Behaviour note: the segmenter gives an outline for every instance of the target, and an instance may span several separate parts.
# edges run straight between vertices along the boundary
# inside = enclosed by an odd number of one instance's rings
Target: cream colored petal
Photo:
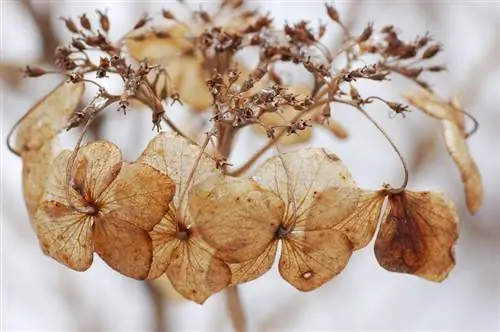
[[[22,175],[23,189],[23,193],[30,220],[32,223],[41,198],[45,190],[45,184],[56,156],[57,144],[52,140],[45,144],[38,150],[27,151],[23,156],[23,170]]]
[[[442,121],[443,131],[447,150],[450,155],[459,169],[461,175],[461,179],[464,184],[466,200],[466,204],[470,213],[474,213],[478,211],[483,202],[483,197],[484,193],[481,175],[477,166],[470,154],[465,138],[456,124],[449,121]]]
[[[411,93],[404,93],[403,95],[409,102],[409,103],[418,108],[430,116],[435,118],[439,120],[449,120],[454,121],[454,111],[450,105],[441,100],[438,96],[431,92],[425,89],[421,89]]]
[[[286,204],[285,226],[289,226],[295,219],[298,224],[302,223],[315,199],[321,193],[327,190],[337,190],[340,188],[351,188],[355,187],[355,183],[347,169],[338,157],[325,149],[312,148],[308,148],[293,152],[282,154],[282,159],[278,156],[271,158],[262,164],[256,171],[253,178],[263,187],[270,190],[279,196]],[[345,202],[346,207],[350,207],[350,202]]]
[[[156,169],[148,165],[140,163],[123,163],[120,171],[118,175],[105,191],[100,195],[99,200],[101,207],[101,212],[107,219],[114,220],[114,219],[129,223],[148,231],[152,230],[155,225],[159,223],[169,208],[169,204],[173,197],[175,192],[175,184],[168,176]]]
[[[316,231],[294,232],[283,240],[282,251],[279,263],[279,270],[282,277],[293,286],[299,290],[304,291],[311,291],[321,286],[338,274],[345,268],[351,256],[353,250],[352,245],[348,238],[340,232],[335,230],[320,230]]]
[[[151,141],[137,161],[137,162],[149,165],[163,173],[168,175],[174,182],[176,186],[176,192],[172,202],[174,208],[174,212],[178,210],[185,210],[187,203],[187,199],[183,199],[181,204],[180,194],[186,191],[186,182],[192,170],[201,151],[200,147],[192,144],[184,138],[175,134],[160,133]],[[222,174],[216,167],[214,160],[208,154],[202,154],[192,178],[190,185],[193,186],[213,176]]]
[[[388,206],[374,245],[375,255],[380,265],[388,271],[413,274],[431,281],[440,282],[446,279],[455,264],[454,253],[454,247],[458,238],[458,215],[452,202],[443,194],[435,192],[414,192],[406,191],[400,194],[390,196]]]
[[[381,192],[360,190],[360,192],[357,206],[352,214],[335,225],[334,229],[339,231],[346,235],[352,243],[354,250],[358,250],[366,246],[373,238],[382,213],[382,209],[385,199],[385,194]]]
[[[171,210],[170,210],[161,221],[153,229],[149,234],[152,240],[153,248],[153,259],[150,272],[149,271],[148,279],[155,279],[165,273],[171,260],[172,253],[180,245],[180,241],[177,237],[177,233],[175,221],[175,217],[171,214]]]
[[[277,248],[279,241],[274,239],[258,257],[239,263],[229,264],[232,276],[231,281],[231,285],[235,285],[247,282],[256,279],[264,274],[270,270],[276,257]]]
[[[20,122],[16,136],[16,147],[22,155],[28,151],[39,150],[45,144],[66,128],[69,119],[75,110],[82,97],[84,90],[84,83],[79,83],[75,84],[71,83],[63,82],[38,103],[29,110],[25,118]]]
[[[68,169],[71,173],[72,185],[84,198],[88,202],[98,200],[100,196],[117,176],[120,172],[122,159],[121,150],[115,145],[107,141],[100,140],[88,143],[79,149],[73,163],[69,165]]]
[[[152,261],[152,244],[151,239],[146,231],[125,221],[116,219],[112,220],[108,220],[101,217],[97,217],[95,225],[93,235],[95,250],[104,261],[113,269],[126,276],[140,280],[146,279],[150,270]]]
[[[93,259],[92,229],[93,223],[92,217],[76,212],[75,210],[56,201],[43,201],[40,205],[37,213],[35,217],[35,223],[36,231],[41,247],[45,254],[51,257],[70,268],[79,271],[83,271],[88,269],[92,263]]]
[[[246,178],[216,177],[199,184],[191,189],[189,195],[189,210],[194,226],[208,244],[217,251],[217,256],[227,262],[234,263],[240,262],[255,258],[263,252],[276,235],[284,210],[284,203],[273,193],[260,187],[255,181]]]
[[[173,24],[172,26],[166,27],[155,27],[147,31],[134,31],[127,35],[124,41],[129,54],[138,61],[147,60],[152,63],[159,63],[164,64],[171,60],[175,60],[182,56],[185,52],[195,47],[189,37],[189,32],[185,26],[181,24]]]
[[[228,265],[213,255],[213,251],[205,244],[200,240],[192,236],[189,240],[182,241],[173,254],[172,259],[167,270],[167,275],[177,292],[186,298],[202,304],[213,294],[218,292],[225,288],[229,284],[231,277],[231,273]]]

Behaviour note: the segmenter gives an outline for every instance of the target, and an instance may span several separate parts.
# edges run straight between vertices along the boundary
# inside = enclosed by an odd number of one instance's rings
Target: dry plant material
[[[56,72],[66,79],[19,120],[14,149],[8,140],[8,148],[23,159],[23,191],[28,211],[44,253],[72,269],[82,271],[91,267],[94,251],[116,271],[132,278],[154,280],[164,285],[166,278],[181,296],[201,304],[225,287],[256,279],[271,268],[280,244],[279,271],[282,277],[301,292],[316,289],[343,271],[354,251],[365,247],[372,240],[380,219],[382,223],[375,242],[376,258],[387,270],[414,274],[433,281],[444,280],[454,265],[452,249],[457,239],[457,215],[451,203],[439,193],[406,191],[409,171],[401,152],[383,129],[365,110],[365,105],[378,101],[393,115],[408,116],[408,106],[376,96],[362,96],[356,87],[358,80],[383,84],[393,74],[402,75],[425,89],[406,98],[443,124],[446,147],[460,170],[470,212],[479,210],[483,196],[480,174],[467,149],[464,113],[456,100],[446,103],[436,96],[421,74],[444,71],[446,66],[432,63],[443,47],[426,34],[407,41],[401,39],[397,28],[391,25],[378,28],[371,22],[359,33],[350,32],[339,12],[329,4],[325,9],[331,24],[341,28],[343,41],[338,50],[324,44],[328,26],[320,23],[319,28],[304,20],[277,26],[270,15],[248,8],[245,0],[221,0],[214,12],[191,8],[181,0],[188,18],[163,8],[160,19],[167,24],[152,24],[153,17],[145,14],[130,26],[130,31],[117,41],[110,40],[113,25],[106,11],[62,19],[71,36],[70,42],[55,49],[55,70],[26,65],[25,76],[37,79]],[[323,127],[339,138],[347,138],[348,131],[331,116],[337,104],[348,105],[365,115],[389,142],[401,160],[406,175],[402,185],[395,189],[386,184],[380,191],[358,189],[341,160],[325,149],[313,148],[277,155],[258,166],[252,177],[243,176],[266,152],[281,143],[308,143],[316,127]],[[111,106],[125,116],[139,104],[150,109],[153,128],[160,132],[164,123],[175,133],[161,132],[153,139],[136,162],[123,162],[119,147],[99,139],[82,146],[86,133],[97,116],[106,117]],[[232,166],[238,133],[248,125],[267,135],[268,141],[237,168]],[[207,122],[207,135],[204,143],[186,137],[183,127],[171,120],[169,108],[177,102],[195,122]],[[275,70],[286,63],[305,71],[313,84],[309,89],[279,76]],[[73,151],[58,152],[57,142],[61,131],[82,129]],[[113,76],[124,84],[118,94],[109,93],[101,82]],[[86,85],[92,84],[98,90],[89,103],[78,109]],[[254,50],[259,59],[252,68],[242,65],[244,52]]]
[[[446,278],[455,264],[454,247],[458,238],[458,215],[452,202],[444,194],[433,192],[421,192],[403,191],[402,193],[388,196],[388,206],[375,242],[375,255],[380,265],[389,271],[412,274],[436,282],[441,282]]]
[[[143,164],[122,162],[120,149],[107,141],[94,141],[80,148],[74,159],[72,151],[66,150],[61,152],[54,162],[35,219],[35,227],[42,248],[46,254],[72,269],[79,271],[87,270],[92,263],[94,250],[111,267],[124,275],[138,279],[145,279],[151,267],[152,257],[152,243],[148,233],[163,217],[174,194],[175,186],[171,179],[149,166]]]
[[[426,90],[422,90],[411,94],[405,94],[405,97],[415,106],[431,116],[436,118],[441,121],[445,143],[448,152],[459,169],[464,186],[467,206],[470,213],[475,213],[481,207],[483,200],[483,186],[481,176],[477,166],[469,151],[466,141],[468,136],[465,130],[464,125],[463,112],[457,102],[445,102],[433,93]]]
[[[75,84],[63,82],[32,108],[28,112],[24,118],[20,121],[16,137],[16,146],[21,154],[31,151],[38,150],[45,144],[65,129],[69,120],[81,99],[84,91],[84,83]]]
[[[230,280],[230,270],[226,263],[214,255],[214,251],[204,240],[195,227],[197,216],[191,214],[188,208],[186,192],[192,186],[205,181],[212,176],[221,176],[221,172],[216,167],[214,160],[207,155],[197,146],[177,135],[161,133],[151,141],[137,162],[149,165],[172,178],[176,186],[176,194],[163,218],[149,233],[153,242],[153,263],[148,278],[154,279],[166,273],[176,291],[185,297],[201,304],[211,295],[220,291],[228,285]]]
[[[232,274],[232,285],[255,279],[270,269],[275,257],[278,243],[281,239],[282,249],[279,266],[280,275],[298,290],[309,291],[321,286],[343,270],[352,254],[352,244],[346,235],[335,229],[336,225],[351,214],[357,206],[358,191],[346,168],[336,156],[322,149],[306,149],[269,159],[255,173],[253,179],[228,179],[215,185],[204,183],[193,189],[190,194],[190,209],[197,214],[198,230],[217,251],[217,255],[230,263]],[[223,213],[216,213],[220,210],[227,210]]]

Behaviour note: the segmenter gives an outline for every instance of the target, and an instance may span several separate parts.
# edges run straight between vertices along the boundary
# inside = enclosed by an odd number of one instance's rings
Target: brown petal
[[[449,121],[442,121],[444,137],[448,152],[458,167],[461,175],[461,179],[464,184],[465,189],[466,201],[467,206],[470,213],[474,213],[481,207],[483,200],[483,186],[480,172],[475,162],[472,158],[468,149],[465,138],[456,124]]]
[[[279,270],[282,277],[293,286],[299,290],[304,291],[311,291],[321,286],[338,274],[344,269],[348,262],[352,253],[352,245],[348,238],[340,232],[335,230],[320,230],[316,231],[294,232],[281,241],[283,242],[281,257],[279,263]]]
[[[151,239],[146,231],[127,222],[119,220],[108,220],[101,217],[96,219],[93,235],[95,250],[104,261],[113,269],[131,278],[142,280],[147,278],[151,266],[152,258],[152,246]]]
[[[117,176],[120,171],[122,158],[121,151],[117,146],[107,141],[99,140],[101,141],[93,141],[83,146],[79,149],[72,165],[68,168],[71,172],[73,181],[72,186],[84,194],[86,201],[97,201],[100,196]]]
[[[263,187],[270,190],[279,196],[286,204],[286,214],[284,218],[284,226],[288,227],[296,217],[297,221],[297,225],[303,223],[311,206],[315,201],[317,196],[324,191],[329,190],[337,190],[340,188],[354,188],[355,184],[349,172],[340,159],[335,155],[324,149],[312,148],[308,148],[297,151],[283,154],[282,159],[278,156],[269,159],[257,169],[254,175],[254,179]],[[352,209],[351,204],[344,202],[347,209]],[[352,191],[346,190],[346,194]]]
[[[176,185],[176,192],[172,201],[173,207],[177,210],[184,210],[187,205],[187,199],[183,199],[182,204],[180,196],[186,189],[186,181],[193,168],[201,150],[199,146],[194,145],[184,138],[175,134],[168,134],[163,132],[157,135],[148,145],[137,162],[149,165],[170,177]],[[192,178],[191,187],[214,175],[220,175],[221,173],[216,167],[214,160],[208,154],[203,154],[200,159]]]
[[[149,271],[148,279],[155,279],[165,273],[171,260],[172,253],[179,246],[180,242],[176,236],[177,232],[176,228],[175,219],[169,211],[164,217],[153,229],[149,234],[152,240],[153,248],[153,259],[150,272]]]
[[[202,240],[192,237],[188,240],[182,241],[173,254],[172,259],[167,270],[167,274],[176,290],[183,296],[202,305],[211,295],[220,291],[226,287],[229,283],[231,278],[231,273],[229,268],[226,263],[214,256],[212,251]]]
[[[375,255],[380,265],[389,271],[413,274],[429,280],[439,282],[445,279],[455,264],[453,248],[458,238],[458,217],[454,205],[442,194],[434,192],[414,192],[406,191],[399,194],[389,196],[388,207],[375,242]]]
[[[263,275],[271,268],[276,257],[277,248],[279,241],[274,239],[258,257],[239,263],[229,264],[232,276],[231,281],[231,285],[241,284],[255,279]]]
[[[93,221],[91,217],[77,212],[73,209],[56,201],[42,201],[35,217],[35,225],[37,234],[41,247],[45,254],[51,257],[70,268],[79,271],[83,271],[88,269],[92,263],[93,259],[92,229]]]
[[[56,148],[56,145],[54,141],[49,141],[38,150],[27,151],[23,156],[23,176],[22,180],[23,184],[23,192],[26,205],[30,219],[32,222],[36,212],[41,198],[45,190],[45,184],[51,169],[51,166],[56,156],[55,152]]]
[[[353,245],[353,250],[358,250],[366,246],[372,239],[374,235],[381,216],[382,209],[385,198],[385,194],[380,192],[360,190],[359,200],[357,206],[352,214],[333,227],[347,236]]]
[[[84,91],[84,83],[79,83],[75,84],[71,83],[63,82],[33,107],[29,110],[27,115],[20,123],[16,137],[16,146],[20,153],[23,154],[28,151],[38,150],[45,144],[66,128],[69,119],[79,103]]]
[[[175,192],[175,185],[169,177],[149,165],[138,163],[123,163],[119,174],[107,189],[102,194],[99,199],[100,203],[102,204],[101,211],[108,219],[121,221],[130,223],[145,230],[150,231],[155,225],[159,223],[169,208],[169,204],[172,199]]]
[[[279,226],[284,210],[284,204],[278,196],[271,192],[262,188],[253,180],[244,178],[216,177],[201,183],[195,187],[191,188],[188,202],[190,214],[196,229],[210,246],[217,250],[217,256],[227,262],[236,263],[252,259],[260,255],[274,238]]]

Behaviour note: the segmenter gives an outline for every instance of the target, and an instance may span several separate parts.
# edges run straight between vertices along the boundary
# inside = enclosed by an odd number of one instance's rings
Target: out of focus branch
[[[54,51],[58,44],[58,40],[52,28],[51,24],[52,12],[50,4],[45,4],[43,11],[36,10],[30,0],[20,0],[20,3],[32,18],[37,26],[40,33],[42,39],[42,43],[43,47],[42,54],[40,61],[52,63],[54,60]]]

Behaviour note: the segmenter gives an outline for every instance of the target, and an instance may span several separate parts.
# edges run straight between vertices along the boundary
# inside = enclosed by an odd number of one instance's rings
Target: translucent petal
[[[220,291],[226,287],[229,283],[231,278],[231,273],[229,268],[226,263],[214,256],[212,251],[205,243],[192,235],[189,240],[181,241],[178,247],[172,255],[172,259],[167,270],[167,275],[172,283],[177,292],[185,297],[202,305],[211,295]]]
[[[99,199],[101,206],[101,213],[109,220],[118,220],[132,224],[145,230],[150,231],[155,225],[159,223],[169,208],[169,204],[172,199],[175,192],[175,185],[169,177],[156,169],[148,165],[139,163],[123,163],[119,174],[101,195]]]
[[[35,223],[36,231],[41,247],[45,254],[51,257],[70,268],[79,271],[83,271],[88,269],[92,263],[93,259],[92,229],[93,223],[92,217],[77,212],[73,209],[56,201],[42,201],[35,217]]]
[[[146,231],[125,221],[114,219],[106,219],[102,215],[96,218],[93,236],[95,250],[104,261],[113,269],[125,275],[135,279],[143,280],[147,277],[151,266],[152,258],[152,246],[151,239]]]
[[[245,261],[256,257],[261,254],[274,238],[279,226],[284,210],[284,205],[280,198],[270,191],[264,189],[251,179],[226,177],[224,178],[216,177],[205,181],[192,188],[189,195],[189,207],[194,226],[208,244],[217,250],[217,256],[227,262],[233,263]]]
[[[28,151],[38,150],[45,144],[66,128],[69,119],[78,105],[84,92],[84,83],[79,83],[75,84],[71,83],[63,82],[29,110],[25,118],[20,122],[16,136],[16,147],[22,155]]]
[[[324,230],[300,232],[294,232],[282,240],[282,251],[279,263],[279,270],[282,277],[297,289],[303,291],[311,291],[321,286],[338,274],[345,268],[351,256],[353,250],[351,242],[345,235],[338,231],[332,229],[328,230]]]
[[[148,279],[154,279],[164,274],[170,262],[173,251],[179,246],[180,242],[177,238],[177,231],[174,217],[167,213],[164,217],[153,229],[149,234],[152,240],[153,248],[153,259],[150,272],[149,271]]]
[[[270,243],[266,248],[258,257],[239,263],[229,264],[232,276],[231,281],[231,285],[241,284],[255,279],[261,276],[270,270],[276,257],[277,248],[279,241],[275,240]]]

